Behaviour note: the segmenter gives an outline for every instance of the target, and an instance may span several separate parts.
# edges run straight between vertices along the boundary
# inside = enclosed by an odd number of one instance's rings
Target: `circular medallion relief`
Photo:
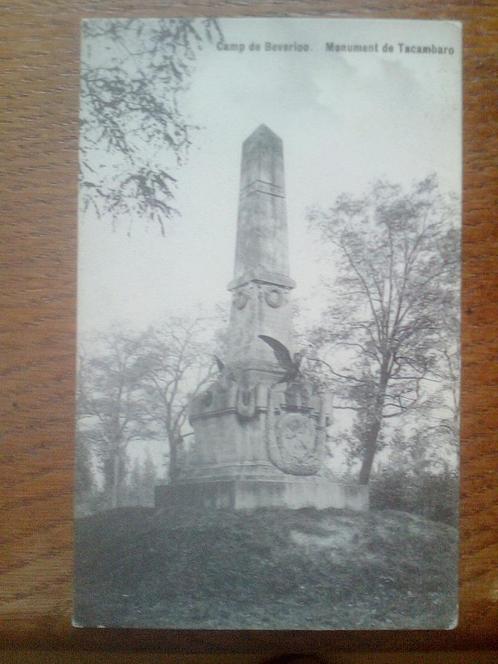
[[[320,465],[320,442],[315,425],[311,418],[300,413],[287,412],[279,417],[276,421],[275,436],[273,440],[271,434],[269,441],[269,455],[272,462],[285,473],[300,475],[312,475],[318,472]]]
[[[277,288],[270,288],[265,291],[265,299],[268,305],[274,308],[277,308],[281,306],[283,302],[283,296],[282,291]]]
[[[300,414],[291,412],[281,416],[277,428],[277,440],[283,456],[288,462],[301,462],[314,452],[315,444],[315,432],[311,420],[307,417]]]
[[[249,296],[246,292],[242,290],[238,290],[234,295],[234,303],[237,309],[241,310],[242,309],[246,306],[247,302],[248,302]]]

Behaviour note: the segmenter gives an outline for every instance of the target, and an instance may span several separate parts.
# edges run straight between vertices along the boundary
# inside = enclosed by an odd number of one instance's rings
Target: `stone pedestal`
[[[247,388],[233,380],[220,379],[192,401],[190,417],[194,432],[194,444],[184,455],[177,482],[157,488],[156,501],[158,507],[175,509],[179,507],[250,509],[261,507],[284,507],[295,509],[306,507],[368,510],[368,487],[336,482],[322,475],[324,446],[328,416],[324,397],[313,393],[313,386],[304,380],[286,385],[271,385],[261,382]]]
[[[354,485],[332,481],[321,477],[278,477],[265,479],[229,479],[189,481],[180,481],[171,485],[161,485],[156,488],[156,506],[167,510],[190,509],[218,509],[222,508],[240,510],[267,507],[283,507],[291,509],[310,508],[322,509],[333,508],[360,511],[368,510],[368,490],[366,486]]]

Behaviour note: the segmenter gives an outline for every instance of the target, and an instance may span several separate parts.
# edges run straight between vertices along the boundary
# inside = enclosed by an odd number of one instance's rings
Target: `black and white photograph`
[[[247,630],[453,629],[458,622],[458,558],[461,180],[462,176],[461,26],[458,22],[250,17],[244,18],[87,19],[81,25],[80,142],[74,626],[87,627]]]

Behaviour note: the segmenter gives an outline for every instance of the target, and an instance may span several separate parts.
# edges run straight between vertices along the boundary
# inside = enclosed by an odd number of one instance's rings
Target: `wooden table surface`
[[[489,649],[498,644],[498,465],[496,392],[498,381],[498,226],[496,222],[498,147],[498,4],[493,1],[420,2],[371,0],[243,2],[127,2],[60,0],[19,0],[0,3],[1,98],[1,258],[0,475],[2,549],[0,557],[0,646],[19,649],[62,650],[134,650],[172,652],[278,652],[302,650],[442,650]],[[77,210],[77,170],[79,58],[79,19],[87,16],[186,15],[310,15],[456,19],[464,22],[464,154],[462,451],[460,624],[456,630],[445,632],[195,632],[77,629],[70,626],[72,575],[72,502]]]

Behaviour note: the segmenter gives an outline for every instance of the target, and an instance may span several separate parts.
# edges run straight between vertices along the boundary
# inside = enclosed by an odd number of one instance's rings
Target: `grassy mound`
[[[405,513],[390,511],[363,513],[329,510],[260,509],[249,513],[224,510],[207,514],[168,515],[141,508],[126,508],[77,520],[75,623],[86,625],[194,628],[324,629],[407,628],[446,628],[455,624],[457,532],[452,527]]]

